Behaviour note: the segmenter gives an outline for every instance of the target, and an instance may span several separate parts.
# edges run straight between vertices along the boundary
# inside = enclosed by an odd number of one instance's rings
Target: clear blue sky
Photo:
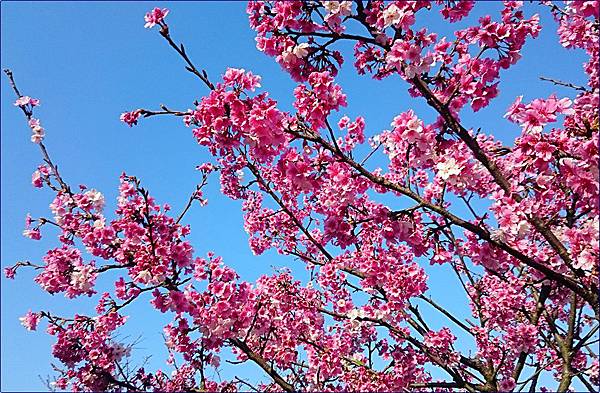
[[[42,105],[37,113],[47,131],[46,144],[63,175],[73,185],[84,183],[105,193],[108,209],[114,207],[119,174],[123,171],[139,177],[160,203],[169,202],[175,212],[179,212],[200,178],[193,167],[209,158],[204,149],[196,145],[189,131],[177,119],[150,119],[131,129],[119,122],[119,113],[139,107],[156,108],[162,103],[174,109],[185,109],[206,93],[205,87],[185,71],[181,61],[157,33],[143,28],[143,14],[157,4],[171,10],[168,19],[175,41],[184,42],[193,60],[215,79],[229,66],[248,69],[263,77],[262,86],[288,110],[295,84],[274,61],[256,50],[253,31],[248,26],[244,2],[216,3],[125,2],[78,3],[58,2],[1,2],[1,65],[12,69],[22,93],[41,99]],[[51,231],[43,231],[43,241],[33,242],[21,236],[25,215],[29,212],[35,217],[47,215],[52,195],[46,191],[34,190],[30,183],[31,174],[41,161],[37,146],[29,142],[29,131],[20,112],[12,105],[14,97],[4,78],[1,82],[1,261],[3,267],[25,259],[38,262],[47,249],[56,247],[57,241]],[[28,310],[52,310],[66,315],[91,309],[94,303],[84,299],[72,301],[45,293],[32,281],[33,272],[21,270],[15,281],[1,280],[1,391],[46,390],[40,378],[50,375],[52,337],[42,332],[28,332],[20,326],[18,318]],[[554,23],[544,11],[541,37],[526,44],[523,60],[504,75],[499,97],[490,108],[464,116],[466,124],[490,131],[509,144],[517,130],[501,117],[515,97],[522,94],[526,100],[556,92],[567,96],[573,93],[538,80],[543,75],[582,84],[585,80],[581,68],[582,52],[564,51],[557,42]],[[208,190],[209,206],[202,208],[195,206],[186,218],[192,226],[191,240],[198,256],[211,249],[248,280],[255,280],[260,274],[272,272],[272,266],[289,266],[301,272],[299,262],[271,253],[256,258],[249,252],[239,204],[219,195],[217,178],[212,178]],[[352,117],[362,114],[366,117],[368,134],[373,135],[388,127],[394,115],[412,108],[425,119],[433,119],[431,111],[421,102],[407,98],[406,85],[395,78],[382,82],[356,76],[349,57],[338,79],[348,96],[349,107],[342,112]],[[153,355],[152,366],[159,366],[165,354],[160,335],[167,318],[148,311],[144,305],[130,308],[131,321],[122,335],[133,338],[143,336],[138,347],[141,355]],[[432,294],[442,297],[449,308],[464,313],[464,298],[444,269],[430,270]],[[476,13],[483,9],[498,10],[498,3],[476,5]],[[438,19],[423,21],[434,30],[441,26]],[[527,14],[540,11],[538,7],[526,5]],[[254,369],[246,369],[244,375],[261,374]],[[111,279],[103,279],[99,286],[112,285]]]

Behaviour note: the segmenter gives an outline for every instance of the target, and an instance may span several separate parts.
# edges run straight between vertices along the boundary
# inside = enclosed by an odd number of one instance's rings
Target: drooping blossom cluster
[[[17,106],[21,107],[25,107],[29,105],[32,107],[39,106],[41,102],[37,99],[27,96],[21,96],[15,101],[14,105]]]
[[[141,114],[140,110],[136,110],[129,112],[125,112],[121,114],[120,119],[123,122],[127,124],[131,127],[134,125],[136,125]]]
[[[541,99],[536,99],[526,105],[522,103],[522,96],[520,96],[511,106],[505,115],[509,120],[518,124],[523,127],[524,131],[530,131],[534,132],[542,130],[544,126],[557,120],[557,116],[561,114],[570,115],[574,114],[574,110],[570,108],[573,102],[566,97],[559,100],[556,96],[550,96],[547,100]]]
[[[80,252],[77,248],[70,248],[65,246],[52,250],[50,250],[44,258],[44,263],[43,272],[38,275],[35,280],[42,288],[52,294],[64,292],[67,297],[72,298],[84,294],[90,296],[96,292],[93,289],[96,276],[94,263],[84,263]]]
[[[341,106],[346,106],[346,97],[341,91],[340,86],[335,85],[334,81],[327,71],[311,73],[308,79],[310,90],[303,84],[298,86],[293,93],[296,98],[295,106],[298,111],[298,114],[310,124],[312,128],[317,130],[325,126],[325,120],[331,112],[339,110]]]
[[[109,311],[93,319],[82,315],[75,315],[73,319],[68,321],[51,319],[47,330],[49,334],[55,336],[57,340],[52,349],[52,355],[69,368],[54,383],[56,388],[63,390],[72,382],[72,389],[90,391],[104,391],[114,384],[114,375],[117,369],[116,364],[128,355],[130,349],[115,341],[113,335],[117,328],[123,325],[127,318],[113,311]]]
[[[236,391],[250,388],[261,391],[537,391],[540,374],[555,378],[559,392],[576,385],[591,391],[598,382],[598,352],[589,348],[597,339],[598,316],[599,196],[598,173],[598,1],[541,2],[539,10],[554,15],[560,43],[566,48],[583,49],[590,58],[583,68],[588,78],[587,88],[556,80],[557,93],[544,98],[516,99],[504,115],[520,133],[510,143],[460,119],[467,105],[476,113],[497,98],[503,72],[518,63],[525,45],[540,34],[540,17],[518,1],[503,1],[499,11],[475,19],[472,14],[484,6],[473,1],[372,1],[250,2],[247,9],[258,49],[275,60],[297,83],[290,112],[261,89],[261,77],[243,69],[230,68],[214,83],[192,63],[183,46],[174,42],[165,19],[169,10],[156,8],[145,15],[146,27],[160,26],[162,35],[210,91],[185,111],[139,109],[121,114],[121,120],[131,127],[142,117],[170,114],[182,118],[197,143],[207,148],[212,160],[195,168],[204,176],[181,215],[171,215],[170,206],[158,204],[137,178],[122,174],[113,218],[104,211],[108,203],[100,192],[81,185],[76,192],[64,181],[50,158],[32,174],[32,186],[53,191],[52,218],[27,218],[24,235],[36,240],[57,226],[60,246],[49,251],[40,264],[24,261],[5,268],[6,277],[13,279],[18,268],[33,267],[38,273],[35,280],[50,294],[64,292],[68,298],[100,292],[95,315],[64,318],[45,312],[29,311],[20,321],[30,331],[45,319],[48,333],[57,337],[52,353],[62,364],[55,386],[60,389],[150,391]],[[213,171],[218,174],[223,195],[240,201],[252,253],[293,257],[306,267],[306,278],[283,268],[249,283],[214,253],[198,258],[186,237],[192,229],[181,222],[192,203],[206,204],[201,189]],[[344,111],[349,99],[335,78],[344,61],[341,41],[350,41],[356,72],[404,86],[415,99],[424,99],[434,115],[431,123],[410,108],[390,117],[388,130],[370,130],[367,116],[350,117]],[[147,292],[151,309],[173,317],[162,329],[167,353],[166,366],[174,371],[137,369],[122,372],[132,346],[115,340],[129,306]],[[446,272],[445,283],[460,288],[471,315],[460,314],[450,298],[434,298],[428,273]],[[249,362],[264,372],[264,380],[221,379],[222,368]],[[463,27],[443,37],[426,22],[437,11],[450,26],[459,21]],[[39,124],[32,112],[39,101],[16,95],[33,131]],[[95,283],[108,271],[115,273],[114,286],[104,293]],[[95,259],[83,257],[83,248]]]
[[[29,310],[27,314],[19,319],[20,320],[22,325],[28,330],[35,330],[37,329],[37,325],[39,321],[39,315],[38,313],[34,313]]]
[[[156,7],[145,15],[144,19],[146,23],[144,26],[146,28],[151,28],[158,24],[160,26],[163,22],[164,18],[168,15],[169,11],[168,9],[164,8],[163,9]]]

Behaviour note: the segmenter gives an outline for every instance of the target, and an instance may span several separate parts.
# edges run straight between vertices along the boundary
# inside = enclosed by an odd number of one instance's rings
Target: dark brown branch
[[[433,307],[444,315],[449,319],[460,327],[468,333],[472,335],[471,329],[445,309],[436,303],[434,300],[423,295],[420,295],[419,298],[425,301]]]
[[[278,374],[276,370],[268,364],[266,360],[255,352],[250,349],[246,343],[238,339],[231,339],[230,341],[234,346],[238,348],[251,360],[258,365],[272,378],[275,383],[281,387],[284,391],[289,392],[295,392],[294,387]]]
[[[215,89],[214,85],[209,81],[208,76],[205,70],[200,71],[197,69],[189,58],[185,50],[185,48],[182,44],[178,46],[172,39],[170,35],[168,26],[165,23],[161,28],[160,33],[167,41],[171,47],[175,49],[184,60],[187,64],[186,69],[187,70],[195,75],[211,90]]]
[[[410,384],[409,389],[435,388],[460,388],[461,386],[455,382],[430,382],[426,383],[418,383]]]
[[[552,78],[548,78],[540,75],[539,79],[543,81],[547,81],[552,83],[556,85],[567,87],[580,91],[586,92],[590,91],[588,89],[582,86],[575,85],[571,83],[558,80]]]

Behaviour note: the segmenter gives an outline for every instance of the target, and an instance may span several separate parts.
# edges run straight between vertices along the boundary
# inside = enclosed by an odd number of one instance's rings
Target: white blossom
[[[463,169],[462,165],[458,164],[454,158],[450,158],[442,162],[438,163],[436,167],[438,171],[438,175],[444,180],[446,180],[454,175],[459,175]]]

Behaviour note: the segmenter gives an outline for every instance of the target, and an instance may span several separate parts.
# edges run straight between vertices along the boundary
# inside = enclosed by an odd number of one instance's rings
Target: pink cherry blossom
[[[146,21],[145,28],[152,28],[157,24],[162,25],[164,18],[169,14],[169,10],[165,8],[161,9],[156,7],[145,15],[144,20]]]
[[[23,236],[27,237],[33,240],[39,240],[41,239],[41,235],[39,229],[35,228],[37,229],[27,229],[23,231]]]
[[[38,99],[32,98],[28,96],[21,96],[15,101],[14,105],[23,107],[29,105],[33,106],[31,107],[39,106],[40,102]]]
[[[6,278],[10,279],[14,279],[16,274],[16,268],[14,267],[5,267],[4,270],[4,274]]]
[[[39,319],[39,314],[37,313],[32,313],[30,309],[27,314],[19,319],[20,320],[22,325],[28,330],[33,331],[37,329],[37,327]]]
[[[121,114],[120,119],[123,122],[127,124],[131,127],[134,125],[137,125],[138,120],[141,114],[141,110],[136,110],[129,112],[125,112]]]

